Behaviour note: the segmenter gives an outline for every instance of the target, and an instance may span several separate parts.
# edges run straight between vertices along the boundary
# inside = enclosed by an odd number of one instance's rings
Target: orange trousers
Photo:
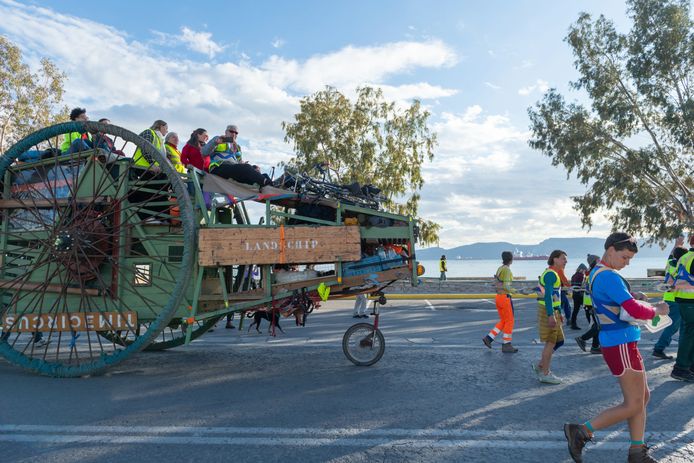
[[[497,310],[499,314],[500,320],[495,326],[496,333],[503,332],[504,340],[510,341],[514,325],[514,312],[512,299],[509,295],[501,294],[497,294],[495,300]]]

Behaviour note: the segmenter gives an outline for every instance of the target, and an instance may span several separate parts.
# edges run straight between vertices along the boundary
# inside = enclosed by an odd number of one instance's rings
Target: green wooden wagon
[[[119,127],[91,122],[71,122],[44,128],[24,138],[0,157],[0,354],[10,362],[43,375],[69,377],[98,374],[139,351],[167,349],[186,344],[208,331],[219,320],[231,312],[268,311],[277,317],[292,314],[301,322],[321,300],[363,293],[382,295],[381,289],[397,280],[418,281],[414,249],[416,227],[409,218],[329,198],[312,196],[270,186],[259,189],[229,181],[193,169],[182,175],[174,171],[156,148],[133,133]],[[383,337],[376,324],[357,324],[345,333],[343,348],[352,362],[362,365],[374,364],[383,354]],[[63,135],[70,132],[90,132],[96,147],[107,136],[126,157],[97,148],[66,154],[56,152]],[[248,200],[264,203],[264,223],[252,225],[246,206]],[[138,148],[159,164],[146,170],[133,165],[131,155]],[[296,214],[310,204],[332,213],[329,218]],[[21,162],[29,152],[41,159]],[[408,252],[394,256],[392,248],[402,247]]]

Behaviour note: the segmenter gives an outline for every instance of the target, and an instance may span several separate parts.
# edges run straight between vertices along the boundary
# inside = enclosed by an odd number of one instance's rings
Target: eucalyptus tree
[[[555,89],[550,89],[536,106],[529,108],[532,134],[530,146],[541,151],[551,158],[554,165],[562,165],[588,187],[586,193],[573,199],[585,226],[592,226],[592,216],[599,211],[606,211],[613,227],[644,236],[662,243],[684,230],[694,231],[694,37],[689,0],[628,0],[627,5],[632,28],[627,32],[619,32],[613,22],[601,15],[595,18],[583,12],[571,27],[566,38],[575,58],[574,64],[580,78],[570,84],[572,89],[581,91],[586,103],[568,101]]]
[[[64,106],[60,107],[64,90],[65,74],[60,71],[53,62],[45,58],[41,60],[38,71],[34,74],[28,65],[23,61],[21,50],[6,38],[0,35],[0,154],[5,151],[18,140],[34,131],[57,122],[67,120],[68,108]]]
[[[422,164],[433,159],[438,137],[426,125],[431,114],[416,100],[405,109],[394,102],[386,101],[381,90],[368,87],[359,88],[354,102],[334,88],[328,87],[301,100],[300,110],[295,116],[294,122],[283,122],[282,126],[285,131],[285,141],[293,143],[295,155],[287,164],[301,171],[311,170],[316,164],[326,162],[336,174],[338,182],[372,184],[380,188],[385,199],[383,205],[386,210],[400,214],[418,217],[419,193],[423,186]],[[419,218],[418,222],[420,230],[420,240],[426,244],[438,241],[439,224]]]

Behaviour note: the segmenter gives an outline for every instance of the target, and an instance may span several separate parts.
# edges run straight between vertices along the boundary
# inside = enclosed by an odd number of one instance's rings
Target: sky
[[[227,124],[237,124],[245,158],[267,170],[292,156],[292,145],[285,142],[282,121],[292,122],[301,98],[331,86],[351,97],[359,85],[382,87],[387,98],[406,106],[418,98],[431,113],[429,127],[439,135],[434,160],[422,166],[426,184],[421,192],[420,215],[441,225],[440,244],[444,249],[475,242],[508,241],[518,244],[533,244],[550,237],[605,237],[611,226],[602,215],[595,217],[592,230],[582,229],[578,213],[572,207],[571,196],[582,194],[586,188],[541,153],[529,149],[528,107],[534,105],[550,87],[556,88],[571,100],[585,98],[568,85],[578,77],[565,36],[582,11],[611,18],[620,31],[630,28],[624,1],[611,0],[553,1],[364,1],[203,1],[24,1],[0,0],[0,33],[20,47],[26,62],[35,67],[43,56],[52,60],[67,74],[64,101],[69,107],[84,106],[93,121],[102,117],[138,133],[160,118],[185,141],[196,127],[204,127],[212,134],[221,134]]]

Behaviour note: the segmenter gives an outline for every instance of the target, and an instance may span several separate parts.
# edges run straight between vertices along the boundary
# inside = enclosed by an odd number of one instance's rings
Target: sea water
[[[501,264],[501,260],[483,259],[473,259],[465,260],[449,259],[447,263],[447,278],[464,277],[492,277]],[[619,271],[621,275],[628,278],[647,278],[647,269],[651,268],[658,269],[664,269],[667,257],[658,258],[654,257],[640,258],[636,255],[631,261],[630,265]],[[538,278],[547,266],[546,260],[526,260],[524,261],[514,261],[511,266],[514,277],[524,277],[529,280]],[[420,263],[426,267],[424,277],[439,278],[439,260],[421,260]],[[569,279],[578,266],[582,261],[569,259],[565,272]]]

